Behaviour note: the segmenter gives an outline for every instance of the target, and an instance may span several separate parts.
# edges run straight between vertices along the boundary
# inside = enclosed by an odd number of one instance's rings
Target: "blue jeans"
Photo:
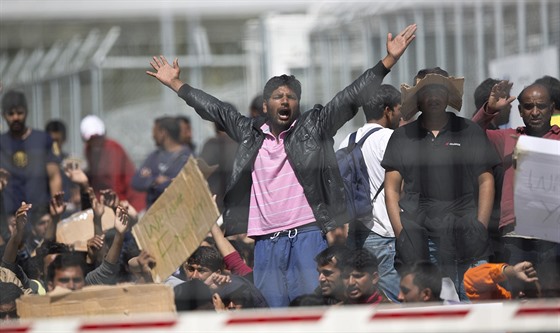
[[[358,226],[351,234],[350,232],[347,244],[350,248],[362,248],[366,249],[376,257],[378,261],[378,272],[380,277],[379,286],[384,292],[387,297],[394,302],[398,302],[398,296],[400,287],[400,277],[394,266],[395,252],[395,237],[383,237],[364,227]]]
[[[453,272],[450,277],[453,281],[458,295],[461,302],[466,303],[471,303],[467,295],[465,290],[463,281],[464,275],[468,269],[478,266],[485,263],[489,263],[487,259],[480,259],[475,261],[460,263],[455,261],[454,267],[450,268]],[[430,261],[435,264],[440,265],[442,264],[438,262],[438,245],[436,240],[429,238],[428,242]]]
[[[293,299],[300,295],[313,293],[319,285],[317,267],[314,258],[318,253],[327,248],[328,244],[318,227],[313,229],[295,232],[293,228],[289,233],[285,232],[279,234],[275,237],[257,237],[255,243],[254,254],[254,267],[253,271],[254,283],[266,299],[270,307],[287,307]]]

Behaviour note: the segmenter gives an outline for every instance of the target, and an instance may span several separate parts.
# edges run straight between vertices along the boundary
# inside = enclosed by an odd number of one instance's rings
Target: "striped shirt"
[[[268,125],[264,124],[261,128],[266,136],[253,165],[251,195],[249,211],[248,236],[257,236],[297,227],[316,221],[312,210],[304,194],[303,188],[297,179],[284,148],[284,141],[287,131],[281,132],[277,142]]]

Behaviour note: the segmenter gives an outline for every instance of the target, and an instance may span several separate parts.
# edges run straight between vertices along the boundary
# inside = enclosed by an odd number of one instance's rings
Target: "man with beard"
[[[378,287],[379,278],[377,258],[370,252],[366,249],[362,248],[351,251],[343,263],[343,278],[346,290],[346,300],[345,304],[366,304],[377,305],[381,303],[388,303],[390,302]]]
[[[266,84],[263,91],[263,109],[265,116],[254,118],[244,116],[222,101],[181,81],[178,61],[169,64],[163,56],[153,58],[151,65],[155,72],[146,72],[174,91],[205,120],[213,121],[222,127],[239,145],[224,199],[224,223],[226,235],[246,233],[255,240],[254,281],[272,307],[288,306],[293,299],[300,295],[312,293],[318,285],[318,273],[315,269],[314,257],[334,240],[333,230],[349,222],[343,185],[333,148],[333,137],[339,128],[356,115],[358,109],[381,84],[383,78],[397,61],[415,37],[416,25],[410,25],[394,38],[388,33],[387,46],[387,56],[375,66],[367,71],[324,106],[318,105],[308,112],[300,113],[301,84],[293,75],[274,76]]]
[[[350,252],[350,249],[342,245],[333,245],[319,253],[315,258],[317,265],[317,270],[319,273],[319,287],[314,294],[321,295],[323,303],[327,305],[341,304],[346,300],[345,287],[344,281],[342,276],[343,264]]]
[[[179,143],[181,130],[179,124],[174,117],[160,117],[155,120],[153,130],[153,138],[156,145],[157,149],[149,155],[142,165],[135,173],[131,182],[133,189],[140,191],[147,192],[146,204],[146,208],[150,207],[170,184],[173,179],[182,169],[191,154],[190,148]]]
[[[2,99],[2,114],[9,128],[7,132],[0,136],[0,168],[4,169],[9,173],[7,185],[4,191],[4,199],[5,209],[8,214],[13,214],[20,206],[23,201],[37,206],[48,206],[51,196],[62,191],[62,180],[59,167],[59,156],[55,155],[53,148],[53,142],[51,138],[46,132],[26,126],[28,111],[25,95],[18,91],[7,91]]]

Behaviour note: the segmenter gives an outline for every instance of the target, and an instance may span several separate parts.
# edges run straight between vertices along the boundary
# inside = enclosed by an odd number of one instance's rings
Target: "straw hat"
[[[401,112],[404,119],[408,120],[418,112],[417,92],[429,85],[440,85],[445,87],[449,94],[448,105],[460,112],[462,105],[462,100],[464,81],[464,77],[450,77],[447,72],[438,67],[433,69],[420,71],[416,78],[416,83],[413,87],[405,83],[401,84]],[[418,76],[424,71],[429,72],[423,78],[419,79]]]

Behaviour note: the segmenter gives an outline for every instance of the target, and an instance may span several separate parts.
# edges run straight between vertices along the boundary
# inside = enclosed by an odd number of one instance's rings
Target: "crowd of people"
[[[292,74],[272,77],[251,104],[250,114],[242,115],[234,106],[182,81],[178,60],[169,63],[164,56],[153,57],[148,74],[177,93],[201,118],[215,123],[216,136],[204,144],[198,157],[216,169],[207,179],[224,223],[214,225],[205,240],[164,283],[173,287],[177,310],[232,310],[246,308],[423,302],[445,304],[536,297],[557,297],[560,290],[560,244],[516,234],[514,203],[514,162],[512,154],[519,135],[560,140],[560,128],[551,122],[553,114],[560,114],[560,80],[548,76],[524,88],[517,97],[510,96],[511,82],[493,79],[483,81],[475,92],[476,111],[471,121],[446,109],[462,110],[464,80],[438,67],[419,70],[412,86],[403,84],[400,91],[382,81],[415,38],[417,26],[413,23],[396,35],[387,34],[387,55],[324,105],[317,104],[308,112],[300,112],[301,84]],[[80,131],[85,145],[86,167],[62,151],[67,132],[63,121],[52,120],[43,131],[26,126],[28,109],[24,93],[9,90],[2,95],[2,114],[9,130],[0,136],[0,319],[17,318],[16,299],[25,294],[45,294],[59,287],[77,291],[90,284],[153,283],[150,271],[157,263],[151,254],[139,248],[129,230],[161,195],[195,151],[189,117],[163,116],[154,120],[152,135],[156,148],[137,169],[120,144],[106,135],[104,122],[93,114],[81,121]],[[365,138],[361,147],[370,185],[371,219],[351,220],[347,207],[348,196],[337,164],[333,136],[362,108],[367,122],[342,141],[338,150]],[[72,213],[92,210],[94,236],[87,241],[87,252],[81,252],[57,240],[57,225]],[[507,117],[516,98],[525,127],[508,128]],[[113,227],[104,231],[101,218],[110,210],[114,211]]]

